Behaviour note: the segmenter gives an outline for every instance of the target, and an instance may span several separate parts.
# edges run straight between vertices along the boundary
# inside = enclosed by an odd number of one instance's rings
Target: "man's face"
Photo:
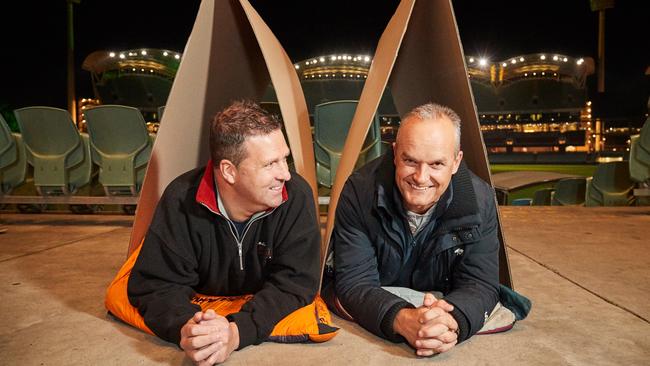
[[[291,176],[288,170],[287,159],[290,152],[280,129],[265,135],[248,136],[244,143],[246,155],[237,168],[237,176],[233,186],[239,197],[237,204],[242,206],[252,213],[263,211],[280,205],[282,201],[282,192],[285,181],[290,180]]]
[[[421,120],[413,119],[404,122],[399,132],[397,141],[393,145],[395,156],[394,161],[396,168],[395,179],[404,201],[405,208],[416,213],[424,213],[438,201],[449,185],[453,174],[457,172],[462,156],[462,151],[455,155],[455,133],[453,123],[447,118],[435,120]]]

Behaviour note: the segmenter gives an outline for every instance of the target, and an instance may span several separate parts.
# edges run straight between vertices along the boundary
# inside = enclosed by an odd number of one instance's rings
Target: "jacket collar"
[[[213,163],[210,159],[207,164],[197,190],[195,197],[196,202],[203,205],[213,212],[213,213],[225,216],[219,208],[217,200],[217,194],[213,171]],[[285,184],[282,191],[282,204],[288,200],[288,192]],[[274,209],[273,207],[266,210],[265,212],[270,212]]]

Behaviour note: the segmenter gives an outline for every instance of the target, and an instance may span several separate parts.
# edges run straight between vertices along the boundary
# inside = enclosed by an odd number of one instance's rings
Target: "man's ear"
[[[237,168],[231,161],[226,159],[222,159],[219,163],[215,173],[220,175],[223,179],[230,184],[234,184],[236,180],[237,176]]]
[[[458,152],[458,153],[454,160],[453,170],[452,174],[454,174],[458,171],[460,164],[462,160],[463,155],[463,151],[462,150]]]

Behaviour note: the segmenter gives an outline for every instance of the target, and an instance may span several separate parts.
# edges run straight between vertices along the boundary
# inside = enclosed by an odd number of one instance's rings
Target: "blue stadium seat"
[[[512,206],[531,206],[533,201],[533,199],[529,198],[520,198],[516,199],[513,199],[511,203]]]

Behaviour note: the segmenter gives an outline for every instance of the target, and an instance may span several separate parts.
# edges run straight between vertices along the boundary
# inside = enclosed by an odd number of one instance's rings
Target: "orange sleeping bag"
[[[311,341],[316,342],[324,342],[333,338],[338,333],[338,328],[332,326],[330,313],[322,299],[318,295],[313,303],[296,310],[280,321],[274,328],[268,340],[283,343],[291,343]],[[138,311],[129,301],[127,293],[127,288],[129,276],[141,249],[141,245],[129,256],[106,291],[105,305],[108,311],[118,318],[127,323],[150,334],[155,335],[146,325],[143,318]],[[238,312],[244,304],[252,299],[254,295],[228,296],[212,296],[196,294],[191,303],[201,306],[202,312],[212,308],[218,315],[225,316]]]

